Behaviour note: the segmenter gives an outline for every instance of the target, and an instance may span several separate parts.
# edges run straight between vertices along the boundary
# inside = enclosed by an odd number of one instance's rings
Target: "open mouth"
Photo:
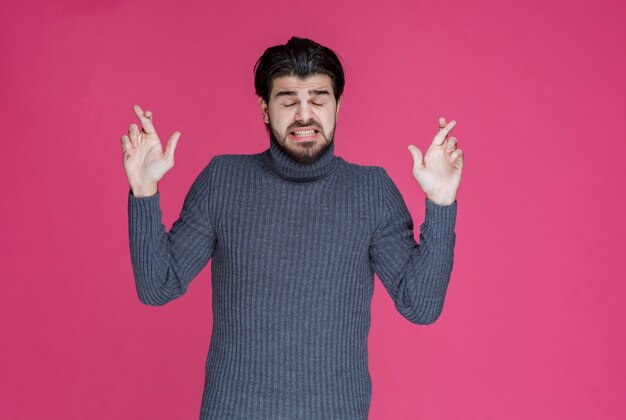
[[[314,129],[298,129],[293,131],[292,131],[288,134],[295,139],[310,139],[315,137],[319,132],[318,130]]]

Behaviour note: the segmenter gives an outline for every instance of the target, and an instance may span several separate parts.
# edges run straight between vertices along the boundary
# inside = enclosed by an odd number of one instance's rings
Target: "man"
[[[440,316],[452,268],[455,241],[456,195],[460,182],[463,159],[455,138],[446,136],[456,123],[440,119],[440,129],[423,159],[418,148],[409,145],[414,161],[413,174],[426,195],[426,218],[420,229],[420,244],[415,243],[412,219],[397,187],[382,167],[356,165],[334,155],[334,133],[344,85],[343,68],[333,51],[310,40],[292,37],[287,44],[268,48],[255,65],[255,88],[271,145],[262,153],[214,156],[190,187],[179,218],[168,233],[162,223],[157,183],[174,164],[174,152],[181,133],[173,132],[164,152],[153,126],[152,113],[133,106],[142,124],[142,133],[134,123],[122,138],[124,165],[131,189],[128,198],[130,247],[139,301],[149,305],[162,305],[186,293],[190,281],[211,261],[213,323],[200,419],[367,419],[372,386],[368,369],[367,346],[374,273],[378,275],[401,315],[414,324],[431,324]]]

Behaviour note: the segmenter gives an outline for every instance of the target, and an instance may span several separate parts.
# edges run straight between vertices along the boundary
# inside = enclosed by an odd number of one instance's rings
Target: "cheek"
[[[269,121],[273,129],[278,133],[282,135],[286,134],[287,128],[289,125],[289,121],[284,120],[284,117],[283,117],[279,115],[270,115],[269,117]]]
[[[290,120],[289,121],[290,116],[286,112],[282,111],[272,110],[270,109],[269,113],[269,117],[274,126],[278,128],[284,128],[288,125]]]
[[[335,122],[335,114],[333,113],[325,115],[323,120],[322,121],[325,132],[328,133],[332,129]]]

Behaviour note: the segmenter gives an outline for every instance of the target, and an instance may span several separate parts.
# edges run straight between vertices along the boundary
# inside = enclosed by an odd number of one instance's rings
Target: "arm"
[[[186,293],[189,283],[207,264],[212,255],[217,237],[210,219],[208,204],[210,193],[214,157],[195,180],[186,197],[178,220],[173,223],[171,230],[167,232],[161,220],[160,193],[145,197],[136,197],[129,191],[128,204],[130,252],[138,296],[141,302],[148,305],[162,305]]]
[[[384,169],[380,168],[380,175],[382,184],[385,209],[383,219],[374,234],[370,246],[370,259],[371,265],[391,297],[399,313],[409,321],[416,324],[433,324],[441,313],[453,265],[453,256],[456,237],[454,230],[456,217],[457,201],[447,205],[439,205],[427,198],[426,203],[425,221],[420,227],[420,245],[415,242],[412,218],[397,187]]]

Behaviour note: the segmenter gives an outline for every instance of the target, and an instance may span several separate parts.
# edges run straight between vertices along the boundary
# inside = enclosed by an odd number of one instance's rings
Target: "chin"
[[[321,144],[319,141],[311,141],[309,142],[295,143],[292,148],[290,146],[288,153],[297,161],[301,163],[311,163],[318,159],[323,153],[327,151],[330,146],[330,142]]]

